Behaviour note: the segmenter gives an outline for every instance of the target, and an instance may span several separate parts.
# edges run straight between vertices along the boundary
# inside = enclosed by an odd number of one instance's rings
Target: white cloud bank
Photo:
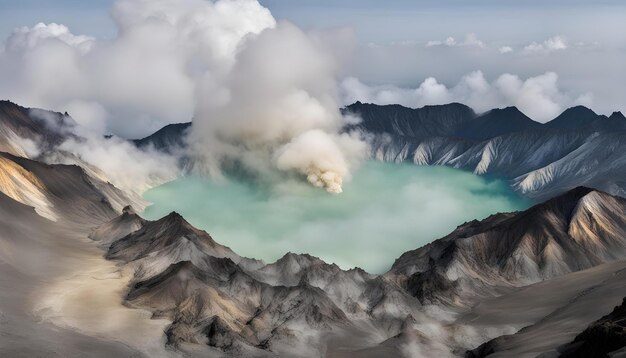
[[[400,104],[410,107],[457,102],[466,104],[479,112],[498,107],[511,106],[516,106],[523,112],[533,119],[542,122],[553,119],[567,107],[578,104],[591,105],[591,94],[586,94],[573,98],[562,91],[558,85],[558,77],[556,73],[550,72],[537,76],[524,79],[512,74],[503,74],[491,82],[487,81],[481,71],[474,71],[462,77],[456,85],[449,87],[439,82],[433,77],[426,78],[417,88],[404,88],[386,85],[382,86],[369,86],[354,78],[346,78],[341,85],[341,91],[344,105],[358,101],[382,104]]]

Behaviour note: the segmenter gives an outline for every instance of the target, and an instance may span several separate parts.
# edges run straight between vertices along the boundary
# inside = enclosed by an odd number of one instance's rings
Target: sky
[[[449,36],[455,34],[473,32],[488,40],[497,41],[526,41],[532,38],[548,37],[557,33],[574,37],[581,41],[602,41],[608,44],[625,46],[624,25],[626,4],[618,0],[591,1],[571,0],[552,1],[530,0],[523,1],[471,0],[418,1],[404,0],[264,0],[260,3],[269,8],[276,18],[289,20],[306,29],[339,26],[347,26],[355,28],[361,42],[427,41],[434,36]],[[34,24],[38,22],[54,22],[66,24],[76,33],[83,33],[98,37],[111,37],[115,35],[115,27],[109,15],[113,0],[0,0],[0,35],[6,38],[15,27]]]
[[[398,103],[413,107],[456,101],[465,102],[481,112],[495,106],[516,105],[535,120],[547,121],[569,106],[583,104],[605,115],[617,110],[626,111],[626,98],[623,94],[626,81],[626,2],[614,0],[594,1],[569,0],[549,1],[530,0],[514,1],[480,0],[417,1],[401,0],[260,0],[261,5],[268,8],[277,21],[286,20],[309,32],[347,31],[353,39],[353,45],[341,45],[350,48],[336,74],[341,105],[354,100],[382,103]],[[0,38],[9,38],[15,28],[53,22],[65,25],[73,35],[84,35],[105,41],[114,41],[118,35],[118,28],[110,13],[114,0],[0,0]],[[151,129],[176,119],[170,117],[142,127]]]

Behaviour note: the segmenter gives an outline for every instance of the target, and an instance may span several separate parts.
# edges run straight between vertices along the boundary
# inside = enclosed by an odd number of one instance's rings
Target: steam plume
[[[112,133],[127,137],[139,137],[155,131],[165,124],[193,120],[188,155],[197,161],[194,166],[200,172],[219,175],[225,162],[237,161],[250,171],[262,174],[278,171],[295,172],[317,185],[337,193],[360,155],[355,155],[355,148],[364,146],[358,138],[339,134],[343,121],[336,98],[336,57],[343,56],[351,41],[341,29],[337,35],[309,34],[286,22],[277,23],[269,11],[255,0],[115,0],[112,15],[119,35],[110,41],[100,41],[91,37],[73,34],[65,25],[43,24],[16,29],[0,54],[0,74],[11,86],[0,85],[0,96],[11,98],[24,105],[71,112],[76,121],[91,132]],[[87,152],[74,143],[67,143],[64,149]],[[290,151],[305,154],[301,162]],[[321,143],[330,147],[319,151]]]

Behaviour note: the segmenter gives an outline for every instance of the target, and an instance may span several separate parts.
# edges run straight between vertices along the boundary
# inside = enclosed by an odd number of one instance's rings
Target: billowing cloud
[[[341,91],[345,105],[357,101],[385,104],[399,103],[410,107],[457,102],[465,103],[480,112],[493,108],[513,105],[535,120],[543,122],[552,119],[567,107],[578,104],[591,105],[591,96],[587,93],[575,97],[571,97],[559,88],[557,73],[549,72],[522,80],[518,75],[504,74],[498,77],[493,82],[488,82],[481,71],[474,71],[462,77],[456,85],[449,87],[442,84],[432,77],[427,78],[416,88],[403,88],[395,86],[367,86],[355,78],[347,78],[342,82]]]
[[[509,53],[513,52],[513,48],[509,46],[503,46],[499,48],[498,51],[503,54],[508,53]]]
[[[533,42],[528,45],[524,47],[524,52],[529,53],[546,53],[559,50],[563,50],[567,48],[567,44],[565,40],[562,36],[556,36],[549,38],[540,43],[536,42]]]
[[[465,37],[464,41],[459,42],[453,37],[447,37],[444,41],[438,40],[431,40],[426,43],[426,47],[443,46],[451,47],[458,46],[476,47],[481,48],[485,48],[486,46],[484,42],[480,40],[476,34],[472,33],[468,33]]]
[[[49,24],[39,23],[32,27],[22,27],[15,29],[11,36],[6,40],[6,49],[9,51],[17,51],[34,48],[46,41],[60,41],[72,47],[76,48],[82,53],[88,52],[92,47],[95,41],[93,37],[82,35],[75,35],[70,32],[69,28],[61,24],[51,23]]]
[[[192,118],[195,107],[194,97],[198,78],[221,76],[233,65],[237,47],[248,37],[275,25],[275,21],[268,10],[254,0],[212,1],[196,0],[176,1],[116,0],[111,14],[118,27],[118,36],[110,41],[97,41],[90,37],[71,33],[66,26],[55,24],[38,24],[31,28],[25,27],[16,29],[6,41],[4,50],[0,55],[0,75],[4,80],[0,87],[0,97],[9,98],[23,105],[52,109],[60,111],[75,110],[76,120],[93,128],[129,137],[143,136],[168,123],[188,121]]]
[[[452,37],[449,37],[444,40],[445,41],[436,40],[432,40],[427,42],[426,45],[428,47],[445,45],[451,47],[456,45],[457,44],[456,40]]]

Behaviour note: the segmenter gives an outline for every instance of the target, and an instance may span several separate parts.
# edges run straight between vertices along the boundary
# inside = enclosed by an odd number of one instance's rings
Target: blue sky
[[[96,36],[112,36],[115,31],[114,26],[109,16],[109,10],[112,0],[90,0],[86,1],[76,0],[0,0],[0,34],[4,39],[15,27],[24,26],[31,26],[38,22],[54,22],[66,24],[76,32],[92,34]]]
[[[602,37],[605,41],[613,43],[624,39],[611,31],[618,21],[626,19],[626,3],[616,0],[592,1],[571,0],[549,1],[530,0],[520,1],[483,0],[476,1],[458,0],[435,1],[431,0],[280,0],[262,0],[261,3],[270,9],[276,18],[289,20],[305,28],[320,28],[338,26],[349,26],[355,29],[362,43],[410,40],[419,40],[438,35],[473,32],[484,38],[498,39],[507,36],[507,40],[535,36],[549,35],[555,32],[572,34],[582,38]],[[74,33],[83,33],[98,37],[111,37],[115,35],[115,27],[108,14],[113,0],[0,0],[0,35],[5,38],[15,27],[34,24],[38,22],[56,22],[68,25]]]

